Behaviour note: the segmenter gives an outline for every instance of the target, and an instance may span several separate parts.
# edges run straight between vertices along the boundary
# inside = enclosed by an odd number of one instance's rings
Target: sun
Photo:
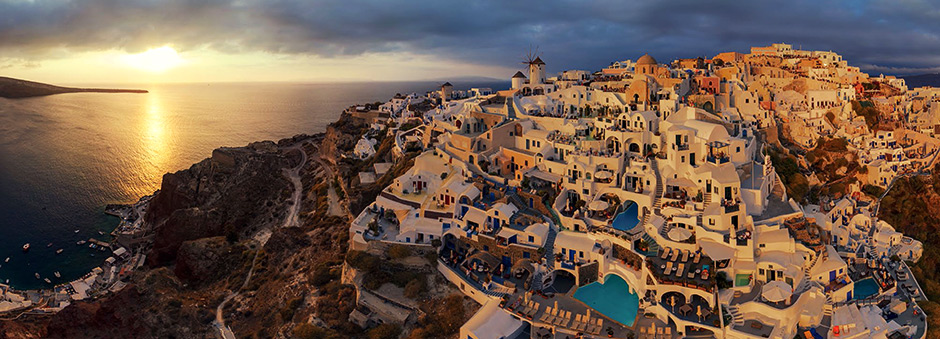
[[[169,46],[164,46],[157,48],[153,48],[141,53],[124,55],[122,59],[125,64],[131,67],[144,71],[155,73],[161,73],[178,66],[186,61],[180,56],[176,50]]]

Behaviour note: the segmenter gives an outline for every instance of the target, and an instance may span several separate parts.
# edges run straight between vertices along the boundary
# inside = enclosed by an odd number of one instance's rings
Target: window
[[[533,243],[535,240],[534,236],[530,236],[532,235],[528,236],[528,241],[531,243]]]
[[[530,253],[528,252],[523,252],[523,258],[526,258],[527,259],[531,257]]]
[[[484,245],[483,248],[484,251],[489,251],[489,249],[488,245]]]
[[[760,275],[764,275],[765,274],[765,270],[763,269],[759,269],[759,273]]]
[[[584,256],[584,255],[583,251],[579,251],[579,258],[583,258]]]

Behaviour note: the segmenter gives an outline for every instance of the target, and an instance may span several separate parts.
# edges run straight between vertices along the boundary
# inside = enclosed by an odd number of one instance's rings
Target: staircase
[[[543,255],[546,260],[546,262],[549,266],[553,265],[554,261],[554,253],[553,249],[555,240],[557,235],[555,228],[550,225],[547,236],[545,242],[544,249],[544,253]]]
[[[743,315],[740,311],[737,306],[732,305],[728,307],[729,314],[732,316],[733,320],[733,325],[736,326],[744,326],[745,323]]]
[[[662,248],[655,240],[655,239],[650,236],[646,233],[643,233],[642,239],[646,241],[649,245],[649,249],[645,254],[648,256],[655,256],[659,254],[659,252]]]
[[[704,194],[704,205],[707,206],[712,203],[712,198],[713,194],[709,192]]]
[[[655,158],[650,160],[651,167],[657,180],[656,188],[654,192],[654,199],[653,204],[655,214],[659,214],[662,206],[662,200],[664,189],[663,179],[658,169],[658,163]]]

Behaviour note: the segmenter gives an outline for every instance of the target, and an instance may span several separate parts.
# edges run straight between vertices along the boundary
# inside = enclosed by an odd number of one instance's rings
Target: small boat
[[[40,279],[40,277],[39,273],[34,273],[34,274],[36,278],[36,279]]]
[[[96,245],[94,243],[90,243],[88,247],[94,249],[96,248]]]
[[[56,253],[56,254],[60,254],[65,250],[61,248],[57,250]]]
[[[100,249],[98,250],[102,251],[106,251],[107,249],[106,247],[102,246],[98,248]]]
[[[7,257],[4,262],[9,262],[10,261],[10,257]]]
[[[81,230],[77,229],[73,232],[75,233],[79,233],[80,231]]]
[[[61,278],[61,276],[60,272],[56,271],[55,273],[54,271],[54,276],[57,278]]]
[[[52,283],[50,279],[49,278],[45,278],[44,281],[49,284],[50,284]]]
[[[7,284],[9,284],[9,279],[6,279],[5,282]]]
[[[28,243],[24,244],[22,248],[24,252],[26,252],[30,249],[30,245],[31,244]]]
[[[78,245],[83,245],[87,242],[85,240],[81,240],[75,243]]]
[[[51,242],[47,244],[47,248],[52,247],[53,243],[52,244]]]
[[[99,235],[103,235],[106,233],[104,232],[99,230],[98,233]]]

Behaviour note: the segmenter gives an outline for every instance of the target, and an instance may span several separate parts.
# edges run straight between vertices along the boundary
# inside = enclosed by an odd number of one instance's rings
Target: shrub
[[[331,330],[326,329],[313,325],[309,323],[304,323],[296,326],[293,330],[293,337],[300,339],[337,339],[342,337]]]
[[[412,252],[411,248],[407,247],[406,245],[395,244],[389,247],[388,253],[391,258],[396,259],[402,259],[411,256]]]
[[[339,278],[339,274],[326,264],[321,262],[314,270],[310,275],[309,280],[314,286],[321,287],[332,281],[333,281]]]
[[[421,296],[427,293],[428,289],[427,283],[425,277],[420,276],[412,280],[407,283],[404,289],[404,295],[409,298],[416,299]]]
[[[402,330],[400,326],[396,324],[382,324],[374,328],[373,328],[367,332],[367,337],[370,339],[393,339],[397,338],[401,334]]]
[[[349,251],[346,256],[346,262],[354,268],[368,272],[374,271],[378,268],[379,262],[378,258],[374,256],[364,252],[360,251]]]

